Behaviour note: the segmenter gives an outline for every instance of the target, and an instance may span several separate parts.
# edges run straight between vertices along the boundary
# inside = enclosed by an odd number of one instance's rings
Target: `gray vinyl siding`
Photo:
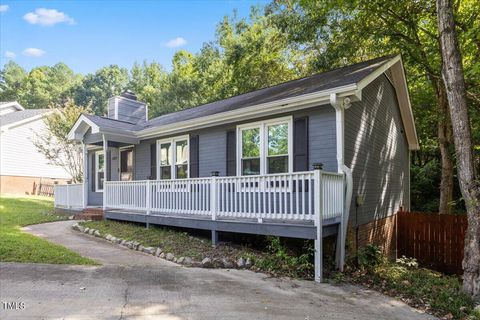
[[[116,102],[115,96],[114,98],[110,98],[108,101],[107,116],[109,118],[115,119],[115,100]]]
[[[364,204],[357,208],[358,224],[362,224],[386,217],[397,212],[401,206],[409,208],[409,152],[395,92],[393,87],[385,76],[380,76],[362,91],[362,101],[354,103],[351,108],[345,111],[345,163],[352,169],[353,179],[353,193],[350,216],[351,223],[355,226],[356,197],[360,195],[364,197]]]
[[[146,121],[146,105],[142,103],[119,97],[115,97],[118,99],[117,113],[118,112],[117,116],[117,120],[125,121],[132,123],[140,123]]]
[[[290,115],[297,117],[309,116],[309,166],[312,170],[313,163],[320,162],[324,164],[324,169],[330,171],[337,171],[336,152],[335,119],[335,113],[333,108],[328,105],[323,105],[291,114],[278,115],[271,118],[275,118]],[[187,134],[199,136],[199,175],[202,177],[207,177],[211,175],[211,171],[219,171],[221,177],[226,175],[226,143],[227,131],[236,129],[236,124],[232,124],[178,134],[178,135]],[[150,144],[161,138],[155,138],[141,141],[135,148],[135,180],[142,180],[147,179],[150,175]],[[249,122],[254,122],[258,120],[250,120]]]

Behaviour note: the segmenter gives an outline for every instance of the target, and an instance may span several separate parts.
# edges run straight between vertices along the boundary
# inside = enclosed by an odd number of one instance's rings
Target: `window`
[[[103,192],[105,165],[105,156],[103,151],[97,151],[95,154],[95,182],[96,192]]]
[[[158,159],[159,159],[158,168],[158,179],[183,179],[189,177],[189,136],[181,136],[157,141]]]
[[[249,175],[270,174],[291,172],[293,167],[292,146],[292,121],[291,117],[287,117],[238,126],[237,131],[238,143],[239,149],[237,153],[239,156],[237,163],[237,173],[240,175]]]

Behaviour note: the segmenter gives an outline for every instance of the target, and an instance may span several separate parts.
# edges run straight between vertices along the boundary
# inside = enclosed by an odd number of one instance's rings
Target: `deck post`
[[[102,191],[103,198],[102,202],[103,206],[103,210],[105,213],[106,207],[106,191],[107,185],[108,170],[110,170],[110,166],[108,163],[107,152],[108,154],[108,141],[105,136],[105,135],[102,136],[103,140],[104,162],[104,176],[103,193]]]
[[[314,199],[314,216],[316,229],[315,250],[314,262],[315,268],[315,282],[322,282],[323,278],[323,249],[322,245],[323,237],[322,233],[323,231],[322,206],[322,198],[323,190],[321,190],[321,174],[322,164],[314,164],[314,192],[315,190]]]
[[[146,182],[146,204],[145,202],[146,208],[146,215],[150,215],[151,211],[151,182],[152,181],[148,180]],[[147,218],[146,227],[148,230],[149,226],[148,217]]]
[[[210,209],[212,217],[212,220],[216,220],[217,209],[217,201],[218,203],[217,194],[217,178],[220,172],[216,171],[212,171],[211,173],[210,194]],[[211,238],[212,246],[216,246],[218,241],[218,233],[215,228],[214,226],[211,231]]]

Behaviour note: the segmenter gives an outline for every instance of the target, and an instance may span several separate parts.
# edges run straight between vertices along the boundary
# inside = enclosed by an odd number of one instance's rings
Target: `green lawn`
[[[33,224],[62,220],[64,218],[53,215],[53,200],[45,197],[22,196],[18,196],[2,194],[0,197],[0,262],[15,262],[69,264],[84,264],[91,265],[97,263],[65,248],[24,232],[20,230],[21,227]]]

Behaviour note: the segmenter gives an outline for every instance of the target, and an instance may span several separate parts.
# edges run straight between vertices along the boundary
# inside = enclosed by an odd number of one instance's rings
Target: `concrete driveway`
[[[184,267],[89,236],[71,230],[71,221],[31,226],[29,232],[59,244],[102,263],[100,267],[5,263],[0,264],[0,319],[155,319],[172,320],[195,319],[203,320],[214,319],[270,319],[274,320],[311,319],[435,319],[411,308],[403,303],[374,292],[354,286],[336,286],[311,282],[270,278],[263,274],[238,270],[218,270]],[[20,310],[5,310],[2,302],[25,302],[25,308]]]

